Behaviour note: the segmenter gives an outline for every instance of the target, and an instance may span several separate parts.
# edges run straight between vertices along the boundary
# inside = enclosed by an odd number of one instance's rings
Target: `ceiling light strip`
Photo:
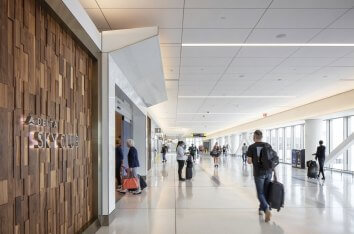
[[[178,96],[178,98],[189,99],[202,99],[200,98],[215,99],[213,98],[218,99],[218,98],[222,99],[238,98],[247,99],[251,99],[263,98],[261,99],[268,98],[296,98],[296,96]]]
[[[182,43],[183,48],[184,47],[354,47],[354,43]]]

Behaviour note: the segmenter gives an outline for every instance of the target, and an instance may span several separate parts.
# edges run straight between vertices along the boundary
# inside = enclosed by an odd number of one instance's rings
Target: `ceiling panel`
[[[184,14],[184,28],[253,28],[258,21],[264,11],[263,9],[185,9]]]
[[[321,29],[289,29],[283,28],[281,29],[255,29],[247,40],[248,43],[304,43],[308,41],[314,36],[321,31],[319,30]]]
[[[88,8],[99,8],[96,2],[96,0],[80,0],[81,5],[85,8],[87,9]]]
[[[182,59],[182,66],[202,66],[200,67],[207,66],[221,66],[226,67],[226,66],[231,60],[231,58],[202,58],[204,57],[194,58],[188,57]]]
[[[354,29],[326,29],[324,30],[311,40],[312,43],[354,43]]]
[[[285,59],[281,58],[242,58],[236,57],[231,64],[231,67],[235,67],[252,66],[273,66],[277,65],[283,61]]]
[[[160,43],[174,44],[172,43],[181,43],[181,39],[182,29],[167,29],[161,28],[159,29]]]
[[[97,28],[102,29],[109,29],[110,27],[103,15],[100,9],[86,9],[87,12],[90,17],[94,22]]]
[[[163,58],[175,58],[180,57],[180,54],[181,46],[169,45],[163,45],[159,48],[161,49],[161,54]]]
[[[183,32],[183,38],[182,42],[185,43],[240,43],[244,42],[244,41],[250,32],[252,30],[248,29],[184,29]]]
[[[344,47],[304,47],[302,48],[301,48],[292,55],[292,57],[310,57],[314,58],[318,57],[319,58],[323,58],[334,57],[334,58],[338,57],[342,57],[354,50],[352,48]]]
[[[183,8],[183,0],[132,0],[96,0],[101,8]],[[85,1],[87,0],[83,0],[81,1]]]
[[[243,47],[238,54],[238,57],[279,57],[281,58],[290,56],[293,53],[299,48],[297,47]]]
[[[332,24],[329,28],[354,28],[354,9],[351,9],[344,15],[339,19]],[[353,2],[354,2],[354,1],[350,1]]]
[[[345,12],[345,9],[269,9],[262,18],[256,28],[324,28],[331,23]]]
[[[354,2],[351,0],[274,0],[271,6],[271,8],[349,8],[354,7]]]
[[[187,74],[203,75],[214,74],[221,74],[225,69],[224,65],[219,67],[181,67],[180,69],[180,73],[184,75]]]
[[[270,4],[271,0],[216,0],[218,1],[212,0],[184,0],[186,1],[185,6],[187,8],[266,8]]]
[[[246,73],[253,74],[263,74],[271,71],[276,67],[274,66],[254,66],[256,67],[251,66],[233,67],[230,66],[226,72],[227,74],[232,73],[243,73],[248,74]]]
[[[241,47],[183,47],[182,50],[182,57],[194,57],[198,58],[215,57],[233,57],[240,48]]]
[[[341,58],[334,61],[329,65],[331,66],[354,66],[354,57],[350,58]]]
[[[274,73],[289,74],[309,74],[316,71],[322,67],[306,66],[278,66],[271,72]]]
[[[183,9],[102,9],[103,12],[112,28],[115,29],[122,29],[142,27],[157,26],[161,28],[181,28],[182,22]]]
[[[328,65],[333,62],[336,58],[287,58],[282,64],[282,66],[290,66],[294,67],[299,66],[324,66]]]

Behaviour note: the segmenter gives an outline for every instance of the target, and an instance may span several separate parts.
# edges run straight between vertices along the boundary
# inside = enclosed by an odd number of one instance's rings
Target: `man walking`
[[[247,158],[247,152],[248,148],[245,142],[242,147],[242,155],[243,163],[246,164]]]
[[[264,169],[260,163],[260,156],[262,148],[266,147],[272,147],[268,143],[262,142],[263,136],[261,130],[256,130],[253,135],[253,139],[255,143],[249,146],[247,152],[248,160],[247,160],[249,164],[253,164],[253,171],[256,188],[257,192],[257,196],[260,203],[259,209],[259,213],[261,216],[263,211],[265,214],[265,222],[269,222],[271,217],[270,207],[267,201],[266,196],[272,176],[272,169],[267,169],[269,170]]]

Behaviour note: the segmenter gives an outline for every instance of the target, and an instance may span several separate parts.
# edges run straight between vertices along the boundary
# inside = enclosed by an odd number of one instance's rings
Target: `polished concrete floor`
[[[179,183],[176,170],[175,155],[170,154],[168,164],[156,163],[147,178],[148,188],[139,196],[128,194],[121,198],[117,204],[119,210],[116,218],[109,227],[103,227],[96,233],[103,234],[107,233],[118,234],[231,234],[237,233],[244,234],[284,234],[333,234],[338,233],[345,234],[354,233],[354,177],[346,174],[326,172],[327,180],[323,183],[316,180],[306,179],[306,170],[294,169],[288,165],[279,165],[277,169],[279,181],[284,184],[286,193],[285,208],[279,212],[273,211],[272,222],[264,223],[264,217],[258,215],[258,205],[252,173],[252,165],[243,166],[240,157],[223,157],[219,169],[214,169],[212,159],[208,156],[201,156],[195,165],[193,180]]]

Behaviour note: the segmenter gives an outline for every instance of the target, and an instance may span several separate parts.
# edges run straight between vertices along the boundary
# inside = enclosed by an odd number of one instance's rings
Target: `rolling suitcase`
[[[307,161],[307,168],[308,166],[307,177],[310,178],[317,179],[318,167],[316,161],[310,160],[311,161]]]
[[[283,184],[277,181],[277,178],[275,170],[274,172],[274,180],[270,182],[268,190],[267,199],[269,204],[271,208],[275,209],[279,212],[282,207],[284,207],[284,199],[285,195],[284,188]]]
[[[147,185],[143,177],[139,175],[140,186],[141,190],[145,189],[147,186]]]
[[[188,159],[187,161],[186,174],[186,178],[187,180],[192,179],[193,175],[193,170],[192,172],[193,167],[193,163],[192,160]]]

